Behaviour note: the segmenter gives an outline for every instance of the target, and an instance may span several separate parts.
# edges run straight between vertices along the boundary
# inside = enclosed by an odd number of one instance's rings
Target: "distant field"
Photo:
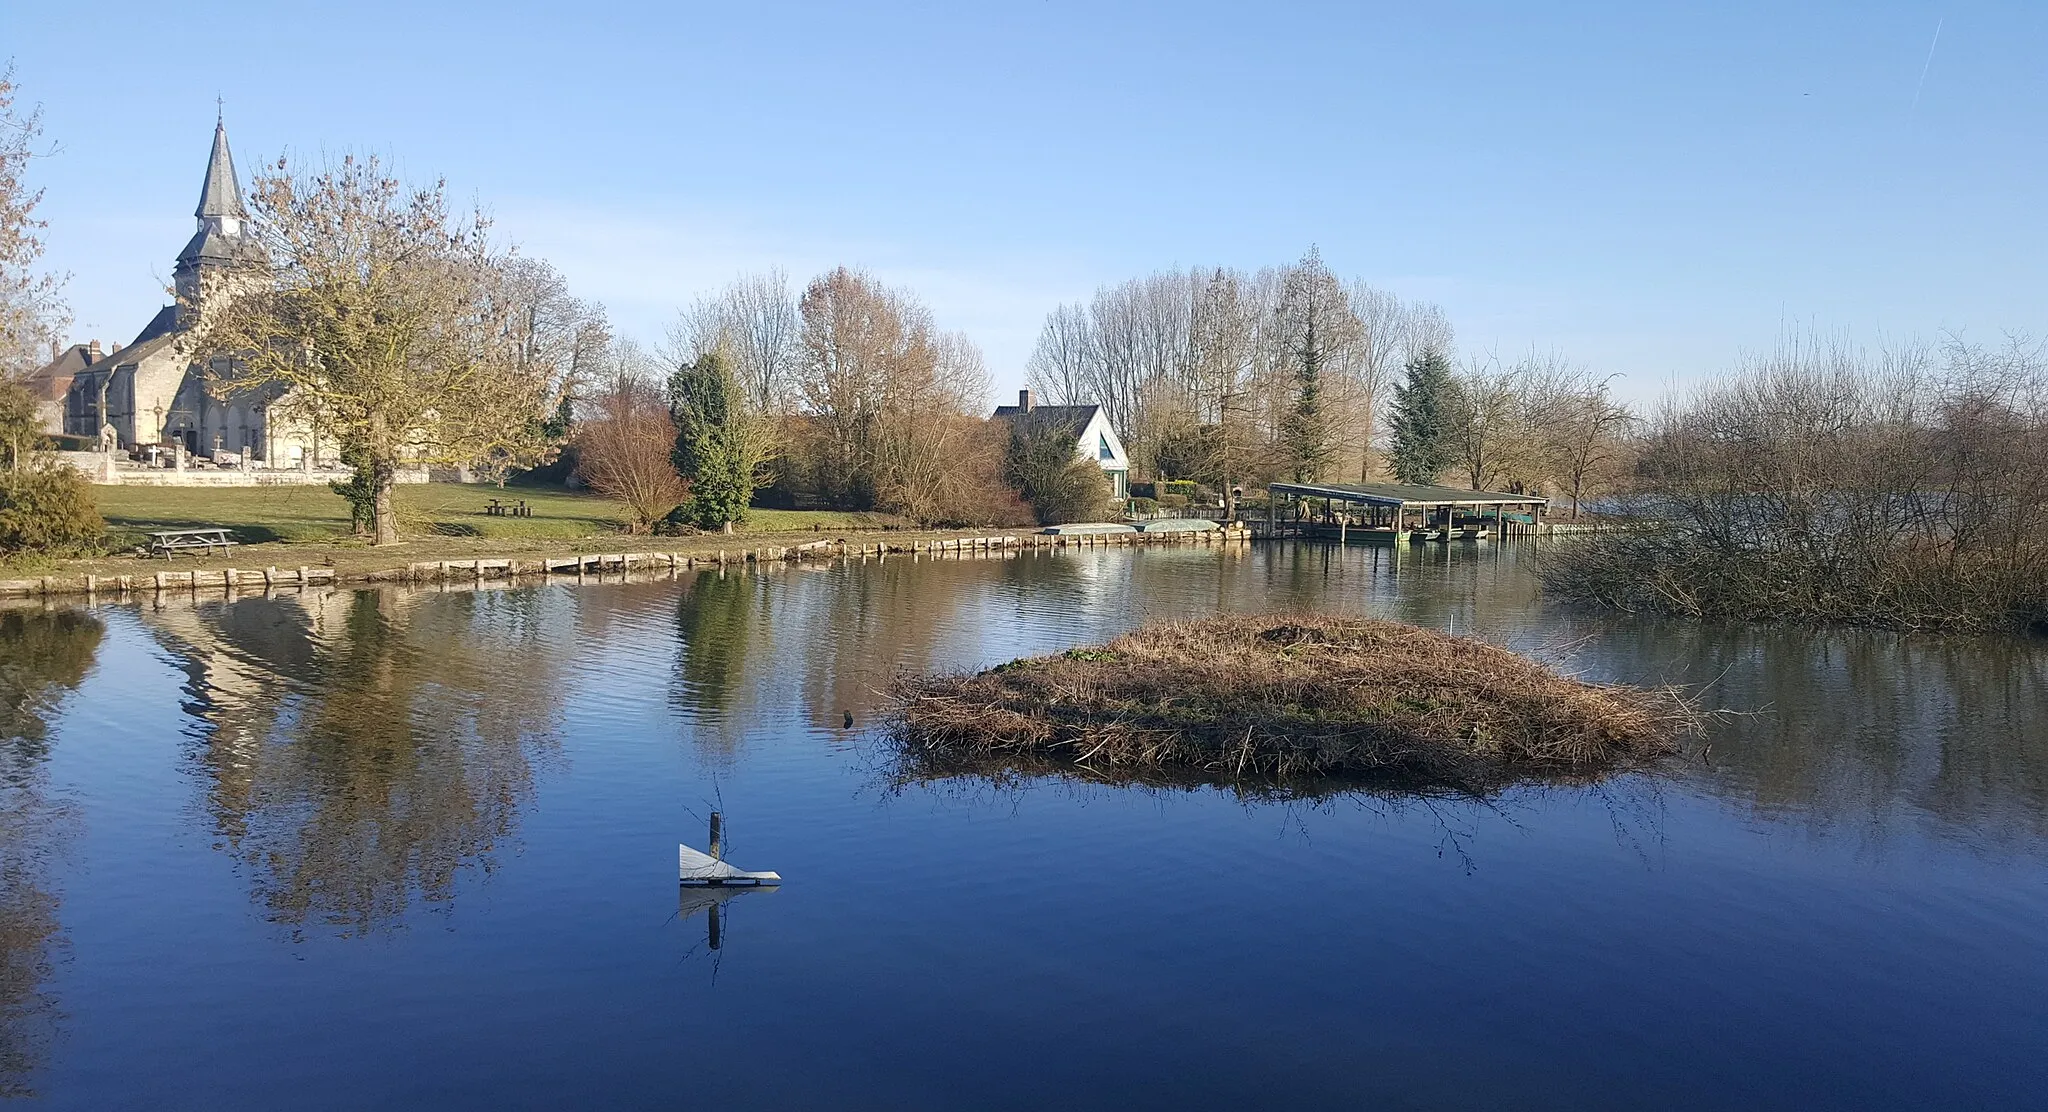
[[[219,525],[232,529],[243,542],[324,545],[351,542],[348,502],[321,485],[232,488],[96,486],[93,490],[102,515],[114,531],[136,537],[150,531]],[[590,494],[560,490],[435,483],[399,486],[395,491],[402,533],[411,537],[474,538],[513,540],[567,539],[616,534],[624,529],[629,516],[618,503]],[[743,532],[756,533],[818,529],[846,530],[879,528],[895,520],[881,515],[812,511],[754,510]],[[491,498],[527,501],[532,517],[491,516],[484,511]]]

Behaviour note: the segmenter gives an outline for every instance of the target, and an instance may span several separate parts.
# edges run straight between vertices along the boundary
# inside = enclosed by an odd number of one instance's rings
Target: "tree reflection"
[[[453,897],[463,867],[489,868],[533,790],[532,757],[553,744],[558,717],[559,638],[546,635],[552,616],[494,594],[421,595],[386,588],[291,599],[250,599],[151,614],[152,623],[187,658],[192,713],[203,725],[194,756],[209,778],[208,805],[224,844],[241,860],[273,920],[295,926],[321,921],[353,936],[397,925],[415,900],[444,904]]]
[[[681,648],[670,699],[676,706],[693,712],[700,727],[717,725],[732,716],[739,693],[748,683],[746,667],[753,638],[760,635],[765,601],[761,596],[759,576],[719,570],[701,572],[687,582],[677,601],[677,630]],[[714,727],[705,734],[722,739],[721,746],[729,751],[733,739]]]
[[[47,717],[60,699],[80,684],[93,663],[105,630],[101,622],[82,611],[8,610],[0,613],[0,736],[6,739],[7,752],[0,760],[0,776],[10,781],[37,768],[47,751]]]
[[[1740,801],[1758,817],[1799,826],[1819,836],[1849,832],[1874,851],[1900,836],[1922,831],[1980,847],[2048,840],[2048,697],[2048,654],[2038,642],[1991,638],[1942,638],[1856,631],[1687,626],[1659,622],[1612,626],[1595,654],[1602,668],[1638,682],[1683,682],[1703,686],[1708,709],[1724,712],[1698,746],[1688,775],[1715,795]]]
[[[76,689],[90,670],[105,630],[99,621],[84,612],[0,611],[0,1099],[33,1095],[28,1081],[46,1057],[57,1019],[56,1001],[44,987],[63,941],[51,864],[67,833],[70,817],[47,795],[48,720],[66,694]]]

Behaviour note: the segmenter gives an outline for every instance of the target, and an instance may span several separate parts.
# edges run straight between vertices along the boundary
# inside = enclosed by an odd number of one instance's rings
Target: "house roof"
[[[1078,438],[1100,410],[1100,405],[1035,405],[1027,411],[1022,406],[997,406],[992,415],[992,419],[1023,421],[1022,427],[1028,432],[1046,430],[1061,431]]]
[[[1429,485],[1391,484],[1309,483],[1274,482],[1267,488],[1274,492],[1326,498],[1338,501],[1382,505],[1426,506],[1507,504],[1512,505],[1547,505],[1549,499],[1539,496],[1471,490]]]
[[[85,344],[75,344],[61,350],[57,357],[29,375],[26,384],[38,397],[52,400],[62,398],[76,373],[84,369],[91,361],[91,349]]]

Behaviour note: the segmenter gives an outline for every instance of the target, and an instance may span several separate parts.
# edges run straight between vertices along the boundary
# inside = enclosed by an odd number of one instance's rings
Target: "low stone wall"
[[[172,570],[124,576],[53,576],[0,582],[0,599],[133,593],[172,590],[228,590],[357,582],[431,583],[539,580],[568,577],[580,582],[637,572],[673,573],[705,567],[791,564],[809,560],[912,558],[995,558],[1030,550],[1169,544],[1219,545],[1248,540],[1248,532],[1241,529],[1197,532],[1054,535],[1031,533],[909,541],[849,542],[833,539],[788,546],[771,545],[703,553],[654,552],[412,562],[402,567],[343,575],[328,567]]]
[[[177,487],[245,487],[325,485],[348,479],[350,473],[342,470],[238,469],[188,468],[183,470],[117,466],[109,479],[104,469],[91,470],[80,468],[93,482],[102,485]],[[423,484],[429,481],[428,471],[398,471],[394,480],[401,484]],[[68,453],[99,460],[103,457],[81,453]]]

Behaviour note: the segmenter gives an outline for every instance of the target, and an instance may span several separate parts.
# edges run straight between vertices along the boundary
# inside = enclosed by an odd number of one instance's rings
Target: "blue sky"
[[[38,165],[54,267],[71,272],[77,336],[125,340],[148,319],[190,228],[218,94],[243,173],[279,155],[372,150],[485,203],[502,234],[562,267],[580,293],[605,301],[622,333],[657,340],[678,305],[746,270],[780,264],[799,282],[831,264],[861,265],[917,291],[941,321],[982,343],[999,390],[1015,387],[1044,313],[1106,284],[1171,265],[1284,263],[1315,243],[1335,270],[1447,307],[1465,351],[1549,349],[1624,379],[1638,397],[1723,368],[1795,327],[1857,338],[2048,329],[2048,3],[1121,4],[1034,0],[997,4],[734,3],[421,5],[65,4],[0,0],[0,46],[61,151]]]

